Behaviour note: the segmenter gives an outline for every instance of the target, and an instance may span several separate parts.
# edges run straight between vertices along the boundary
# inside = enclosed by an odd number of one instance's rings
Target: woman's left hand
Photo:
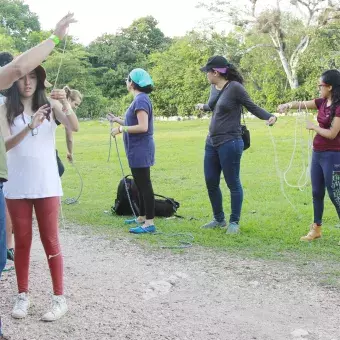
[[[306,129],[310,130],[314,130],[315,126],[311,121],[306,121]]]
[[[272,118],[271,116],[267,122],[267,125],[272,126],[276,123],[277,119],[277,118],[276,116],[272,116]]]
[[[50,95],[51,98],[59,101],[63,105],[68,102],[67,99],[65,90],[61,89],[55,89],[54,91],[53,89]]]
[[[115,127],[116,128],[112,128],[111,130],[111,134],[114,138],[117,134],[120,134],[119,128]]]

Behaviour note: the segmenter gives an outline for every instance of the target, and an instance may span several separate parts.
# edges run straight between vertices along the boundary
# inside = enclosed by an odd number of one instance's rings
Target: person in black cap
[[[199,104],[195,107],[200,110],[213,112],[205,147],[204,168],[205,179],[208,192],[213,211],[214,217],[213,221],[206,224],[201,228],[209,228],[224,227],[227,225],[223,209],[222,198],[222,194],[220,188],[220,177],[222,170],[227,185],[230,191],[231,201],[231,213],[228,224],[227,233],[238,233],[240,229],[239,224],[243,199],[243,191],[240,179],[240,163],[244,145],[241,135],[241,115],[243,105],[254,115],[263,120],[267,120],[267,124],[272,125],[276,122],[276,117],[253,103],[243,86],[243,78],[236,68],[231,64],[222,56],[212,56],[208,61],[206,65],[200,69],[207,74],[207,78],[211,86],[211,91],[209,100],[207,104]]]
[[[313,141],[313,150],[311,166],[311,176],[314,218],[313,224],[311,224],[309,233],[305,236],[301,237],[300,241],[311,241],[321,237],[321,229],[324,206],[325,189],[327,188],[328,193],[331,200],[336,209],[339,219],[340,217],[340,185],[339,187],[340,172],[340,73],[338,70],[333,69],[324,72],[319,81],[320,98],[304,102],[292,102],[283,104],[278,107],[278,111],[282,113],[292,109],[305,108],[318,110],[317,120],[319,125],[317,125],[309,121],[306,124],[306,129],[317,132]]]

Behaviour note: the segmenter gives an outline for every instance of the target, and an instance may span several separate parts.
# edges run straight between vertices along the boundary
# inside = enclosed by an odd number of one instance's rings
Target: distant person
[[[64,87],[64,88],[66,95],[66,97],[71,107],[75,112],[81,104],[83,99],[83,95],[77,90],[73,89],[71,89],[67,86]],[[65,128],[66,141],[67,149],[67,158],[70,163],[73,163],[73,134],[71,130],[66,127]],[[56,153],[58,168],[60,178],[63,174],[65,170],[65,168],[59,156],[58,157],[58,152],[56,149]],[[60,125],[60,122],[56,121],[57,125]]]

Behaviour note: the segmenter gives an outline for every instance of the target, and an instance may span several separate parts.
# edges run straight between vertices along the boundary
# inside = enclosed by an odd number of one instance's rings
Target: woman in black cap
[[[305,236],[301,237],[300,241],[311,241],[321,237],[321,229],[324,204],[325,189],[327,188],[328,193],[331,200],[336,209],[337,213],[340,219],[340,120],[340,72],[337,70],[328,70],[322,74],[319,83],[320,98],[304,102],[291,102],[283,104],[278,107],[278,112],[285,112],[291,109],[296,109],[302,106],[311,109],[318,109],[317,119],[318,123],[317,125],[309,121],[305,124],[308,130],[314,130],[316,133],[313,143],[313,150],[311,168],[311,177],[314,215],[314,222],[310,226],[310,232]]]
[[[205,147],[204,168],[205,179],[208,192],[214,215],[214,220],[204,225],[202,228],[209,228],[224,227],[227,225],[223,209],[222,200],[222,194],[220,188],[220,178],[222,170],[227,185],[230,191],[231,201],[231,213],[228,224],[227,233],[239,233],[239,224],[243,199],[243,191],[239,176],[240,170],[240,163],[244,145],[241,135],[241,115],[243,105],[254,115],[263,120],[267,120],[267,124],[272,125],[276,122],[276,117],[253,103],[243,86],[243,78],[236,68],[231,64],[222,56],[212,56],[200,71],[206,72],[208,81],[211,85],[211,92],[208,104],[198,104],[196,107],[201,110],[213,112]]]

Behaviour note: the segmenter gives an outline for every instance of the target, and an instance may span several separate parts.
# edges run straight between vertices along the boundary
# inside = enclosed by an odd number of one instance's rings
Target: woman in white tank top
[[[4,187],[4,193],[13,225],[15,240],[15,264],[18,287],[18,295],[12,312],[12,316],[19,319],[24,318],[27,314],[29,306],[28,289],[29,263],[32,234],[32,216],[34,208],[38,223],[40,235],[46,254],[51,274],[54,293],[52,303],[52,309],[41,318],[45,321],[54,321],[63,316],[68,310],[63,290],[63,261],[58,234],[58,222],[60,198],[62,194],[62,189],[57,167],[55,152],[55,139],[56,119],[72,131],[78,131],[78,120],[68,101],[64,90],[52,90],[51,99],[47,99],[45,89],[47,84],[45,71],[41,65],[33,71],[16,82],[7,92],[7,100],[5,105],[0,106],[0,122],[8,152],[8,180]]]

